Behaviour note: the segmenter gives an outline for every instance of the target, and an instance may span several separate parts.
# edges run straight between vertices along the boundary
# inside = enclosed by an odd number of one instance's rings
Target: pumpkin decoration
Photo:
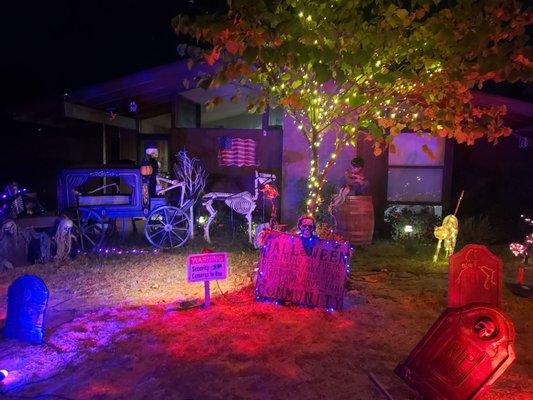
[[[142,165],[140,168],[140,172],[142,176],[148,176],[152,174],[153,173],[153,169],[152,166],[148,165]]]

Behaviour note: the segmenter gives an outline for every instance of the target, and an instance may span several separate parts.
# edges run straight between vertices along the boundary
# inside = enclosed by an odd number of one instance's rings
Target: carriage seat
[[[79,196],[78,201],[79,206],[92,206],[115,205],[127,205],[131,204],[131,196],[127,194],[101,194],[99,195],[85,195]]]

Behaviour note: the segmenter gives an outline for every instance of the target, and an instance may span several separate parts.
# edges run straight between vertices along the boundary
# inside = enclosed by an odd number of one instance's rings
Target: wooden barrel
[[[337,227],[336,232],[342,236],[353,245],[369,244],[372,242],[374,227],[374,213],[372,200],[372,196],[347,196],[345,202],[336,208],[333,212],[337,220]]]

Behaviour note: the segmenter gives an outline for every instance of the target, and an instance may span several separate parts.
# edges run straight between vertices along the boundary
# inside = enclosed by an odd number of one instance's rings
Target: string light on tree
[[[508,78],[527,80],[527,58],[516,56],[497,66],[485,54],[525,55],[525,29],[531,18],[529,10],[523,10],[519,4],[509,3],[502,19],[500,5],[493,2],[480,7],[473,3],[373,3],[370,9],[366,3],[338,0],[325,7],[318,7],[315,0],[280,0],[270,12],[258,12],[255,0],[243,0],[238,2],[231,2],[227,14],[191,19],[185,16],[177,17],[173,22],[177,32],[192,36],[195,41],[210,44],[206,48],[194,48],[194,61],[212,65],[221,60],[213,75],[202,81],[204,87],[215,87],[237,79],[241,85],[259,87],[259,92],[248,97],[249,110],[262,114],[266,107],[281,106],[296,121],[299,131],[307,141],[309,156],[315,163],[316,169],[308,174],[309,197],[318,200],[309,203],[309,212],[318,206],[319,196],[326,178],[343,148],[356,140],[359,134],[375,142],[374,153],[379,156],[389,144],[388,138],[406,129],[419,133],[428,132],[435,136],[454,138],[461,143],[473,144],[476,139],[486,135],[490,142],[511,133],[503,123],[504,108],[472,105],[469,90],[491,79],[502,81]],[[325,134],[335,134],[340,139],[331,156],[319,164],[319,151]],[[452,39],[442,35],[427,35],[427,32],[439,31],[445,25],[454,33]],[[471,35],[484,26],[491,26],[491,41],[483,35]],[[361,37],[366,37],[365,45],[361,49]],[[346,25],[347,20],[358,22]]]

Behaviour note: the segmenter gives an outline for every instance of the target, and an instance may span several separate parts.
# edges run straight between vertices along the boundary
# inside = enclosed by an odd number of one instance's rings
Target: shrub
[[[389,227],[392,239],[395,241],[404,241],[410,237],[421,243],[429,243],[435,240],[433,233],[434,227],[440,225],[440,220],[432,211],[431,207],[415,206],[417,207],[401,206],[393,206],[388,209],[385,214],[385,221]],[[412,226],[412,231],[410,234],[404,231],[406,225]]]
[[[483,244],[487,245],[496,243],[500,239],[492,226],[488,217],[486,216],[481,216],[479,217],[469,217],[459,222],[458,245],[457,247],[462,247],[467,244],[472,243]]]

